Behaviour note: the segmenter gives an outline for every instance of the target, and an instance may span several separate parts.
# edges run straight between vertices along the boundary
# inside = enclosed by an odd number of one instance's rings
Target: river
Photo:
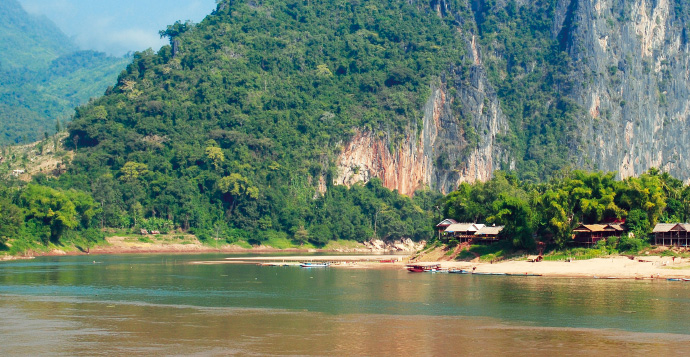
[[[0,263],[0,354],[5,355],[313,355],[493,355],[513,353],[584,355],[600,354],[657,355],[682,355],[690,353],[690,282],[612,280],[412,273],[397,269],[379,269],[272,267],[236,264],[204,265],[189,264],[201,260],[221,260],[229,255],[114,255],[110,256],[46,257],[31,260]]]

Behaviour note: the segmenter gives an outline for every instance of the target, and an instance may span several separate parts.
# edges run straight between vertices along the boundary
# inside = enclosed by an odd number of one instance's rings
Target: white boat
[[[312,263],[305,262],[300,264],[300,266],[304,268],[316,268],[329,267],[330,265],[330,263],[329,262],[321,263]]]

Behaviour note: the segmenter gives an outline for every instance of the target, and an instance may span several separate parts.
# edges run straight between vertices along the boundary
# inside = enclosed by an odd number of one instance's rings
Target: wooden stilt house
[[[690,224],[686,223],[658,223],[653,230],[654,235],[655,245],[666,246],[676,246],[687,247],[690,242]]]
[[[444,231],[446,235],[451,236],[457,239],[461,242],[469,241],[475,237],[475,233],[485,226],[484,224],[470,223],[458,223],[448,226],[445,231]]]
[[[581,224],[572,231],[576,233],[573,238],[573,243],[581,245],[590,246],[595,244],[602,239],[607,239],[611,237],[621,237],[625,231],[624,227],[620,224],[593,224],[589,225]]]
[[[450,225],[458,223],[455,220],[451,219],[445,219],[439,223],[435,226],[438,232],[438,233],[440,239],[441,233],[445,234],[445,231]]]
[[[478,239],[487,243],[491,243],[495,242],[499,240],[499,233],[503,230],[504,226],[485,226],[478,230],[475,234],[475,239]]]

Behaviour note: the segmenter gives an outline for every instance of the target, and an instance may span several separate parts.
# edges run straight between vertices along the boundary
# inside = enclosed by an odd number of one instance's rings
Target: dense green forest
[[[112,226],[129,225],[135,216],[163,218],[203,236],[222,226],[229,240],[242,236],[258,242],[275,233],[319,243],[336,238],[364,240],[374,236],[389,239],[406,236],[421,239],[430,235],[428,208],[417,202],[423,194],[411,199],[383,189],[379,180],[350,188],[332,186],[336,168],[334,160],[343,141],[358,127],[400,138],[411,128],[421,125],[421,108],[429,93],[429,84],[463,57],[461,39],[453,27],[456,20],[417,10],[417,5],[374,1],[357,3],[278,1],[261,4],[221,2],[215,12],[198,25],[178,23],[161,32],[173,43],[157,52],[137,52],[115,87],[104,96],[77,110],[68,141],[80,149],[69,170],[55,186],[91,192],[104,211],[104,225]]]
[[[562,171],[560,176],[544,183],[535,184],[520,180],[513,174],[499,172],[489,181],[462,185],[443,199],[443,211],[446,217],[465,222],[486,222],[506,226],[501,235],[520,248],[534,248],[537,240],[563,249],[572,241],[573,231],[579,224],[591,224],[624,219],[631,236],[626,238],[621,249],[626,250],[643,245],[657,222],[686,222],[690,215],[690,186],[683,185],[681,181],[655,169],[650,169],[646,174],[617,181],[614,173],[571,171]]]
[[[464,2],[434,3],[363,1],[313,1],[272,0],[260,2],[219,1],[217,10],[199,24],[177,22],[160,33],[171,41],[157,52],[150,50],[133,54],[132,61],[103,96],[77,108],[64,144],[77,154],[58,179],[39,174],[30,184],[5,179],[0,190],[3,245],[14,248],[37,237],[40,242],[57,244],[75,239],[96,240],[102,227],[194,232],[202,241],[218,237],[229,243],[243,241],[258,244],[278,239],[321,246],[333,239],[355,240],[412,238],[416,240],[433,238],[433,224],[442,217],[506,225],[503,235],[518,248],[532,248],[537,239],[563,248],[577,223],[592,223],[611,218],[626,218],[636,237],[643,237],[658,221],[686,221],[690,190],[670,175],[653,170],[639,177],[616,181],[614,173],[564,172],[571,120],[579,109],[563,97],[571,83],[557,72],[570,64],[557,42],[547,36],[554,1],[536,3],[546,12],[542,17],[508,6],[495,14],[487,2],[474,9]],[[477,32],[485,48],[516,55],[509,64],[489,55],[486,66],[514,130],[500,139],[518,159],[515,172],[499,172],[486,183],[463,184],[446,197],[425,188],[409,198],[384,187],[378,178],[349,187],[332,185],[337,172],[336,158],[348,138],[359,128],[390,139],[392,152],[407,134],[422,126],[422,109],[434,82],[453,88],[469,68],[462,31]],[[68,73],[101,55],[82,53],[53,60],[50,65],[56,73]],[[454,120],[467,129],[472,116],[454,104]]]
[[[0,34],[0,112],[0,144],[28,143],[43,137],[45,133],[55,133],[57,121],[67,122],[73,114],[76,106],[86,103],[90,98],[102,95],[106,88],[115,82],[117,76],[130,59],[113,57],[93,51],[80,51],[54,24],[44,17],[37,17],[27,14],[15,0],[4,0],[0,5],[0,20],[3,24]]]

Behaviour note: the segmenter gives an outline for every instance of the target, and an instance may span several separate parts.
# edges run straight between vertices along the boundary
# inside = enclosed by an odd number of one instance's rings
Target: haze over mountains
[[[43,136],[44,132],[54,133],[57,119],[66,122],[72,116],[75,107],[86,102],[90,98],[102,95],[108,85],[115,83],[117,76],[129,60],[125,58],[117,58],[93,51],[82,51],[49,20],[44,17],[32,16],[25,12],[16,0],[3,0],[0,4],[0,22],[4,25],[0,29],[0,121],[0,143],[16,143],[34,140]]]

